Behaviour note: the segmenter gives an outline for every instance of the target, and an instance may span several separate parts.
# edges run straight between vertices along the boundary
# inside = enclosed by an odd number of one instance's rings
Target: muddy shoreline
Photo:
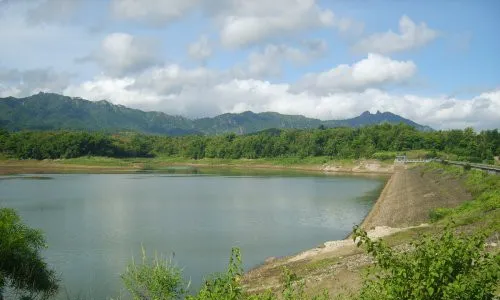
[[[225,169],[269,170],[284,171],[288,170],[320,173],[371,174],[388,175],[392,174],[394,170],[392,165],[388,166],[374,160],[363,160],[351,165],[347,166],[340,164],[331,163],[319,165],[303,165],[299,164],[293,165],[253,164],[243,163],[221,164],[181,162],[177,162],[159,163],[151,168],[143,163],[130,163],[126,165],[96,165],[74,164],[67,164],[57,160],[45,160],[41,161],[31,160],[5,160],[0,162],[0,175],[41,174],[62,174],[69,173],[102,174],[137,173],[146,172],[157,172],[168,171],[169,168],[182,167]]]

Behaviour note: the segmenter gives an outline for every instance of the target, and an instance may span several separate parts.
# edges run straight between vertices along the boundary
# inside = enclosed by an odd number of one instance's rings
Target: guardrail
[[[474,163],[462,162],[458,161],[440,160],[442,162],[447,163],[452,165],[465,166],[470,166],[470,168],[487,171],[490,172],[494,172],[498,174],[500,174],[500,167],[498,166],[484,164]]]
[[[395,159],[395,162],[398,163],[426,163],[434,161],[434,159]]]
[[[438,162],[454,165],[466,167],[468,166],[473,169],[483,170],[492,173],[500,174],[500,166],[490,165],[487,164],[473,163],[458,161],[452,161],[440,159],[433,158],[431,159],[400,159],[396,158],[394,162],[397,163],[404,163],[402,164],[411,163],[426,163],[435,161]]]

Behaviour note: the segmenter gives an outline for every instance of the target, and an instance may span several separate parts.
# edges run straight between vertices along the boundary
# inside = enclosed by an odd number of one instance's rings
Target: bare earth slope
[[[362,223],[362,227],[366,230],[372,229],[377,226],[405,227],[418,225],[427,221],[431,209],[442,207],[454,207],[463,202],[471,199],[471,195],[464,190],[460,185],[458,181],[449,179],[444,180],[430,173],[423,174],[419,169],[405,169],[403,165],[395,169],[395,172],[386,185],[381,195],[369,214]]]

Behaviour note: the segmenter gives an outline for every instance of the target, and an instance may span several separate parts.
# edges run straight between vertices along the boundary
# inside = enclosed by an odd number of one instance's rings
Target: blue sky
[[[148,110],[156,110],[195,118],[228,112],[255,111],[275,111],[288,114],[301,114],[322,119],[339,119],[355,116],[366,110],[390,111],[435,128],[463,128],[469,126],[479,129],[500,127],[500,42],[498,37],[500,1],[409,1],[233,0],[14,0],[0,0],[0,96],[22,97],[41,91],[53,92],[95,100],[106,99],[115,103]]]

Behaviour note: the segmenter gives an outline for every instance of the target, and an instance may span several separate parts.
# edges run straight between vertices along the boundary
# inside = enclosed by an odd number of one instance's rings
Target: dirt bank
[[[174,162],[150,161],[144,160],[136,163],[128,162],[106,162],[106,165],[79,164],[67,163],[63,160],[45,160],[41,161],[33,160],[6,160],[0,161],[0,175],[23,174],[74,173],[131,173],[147,171],[154,172],[160,172],[168,167],[181,166],[187,166],[199,168],[220,168],[247,169],[286,170],[331,173],[387,174],[392,174],[393,170],[392,165],[375,160],[359,160],[351,164],[333,163],[318,164],[312,165],[298,163],[289,165],[283,165],[268,163],[255,163],[254,161],[244,159],[235,161],[229,164],[221,163],[210,163],[202,162],[198,163],[188,162]]]
[[[446,178],[434,173],[423,173],[419,168],[409,169],[402,167],[396,167],[394,173],[387,183],[375,205],[362,224],[363,228],[367,230],[370,236],[375,237],[389,236],[388,241],[393,246],[405,248],[408,238],[426,230],[432,230],[426,223],[431,209],[439,207],[453,207],[472,197],[455,179]],[[279,288],[282,269],[285,265],[300,277],[306,278],[306,290],[313,292],[327,288],[332,295],[354,291],[358,289],[361,283],[361,272],[371,262],[371,258],[365,254],[353,244],[351,239],[336,241],[329,241],[316,248],[298,254],[294,256],[268,260],[265,264],[248,272],[244,279],[245,286],[249,292],[261,291],[269,288],[274,289]]]
[[[396,168],[394,173],[386,185],[379,198],[370,212],[361,225],[366,231],[377,226],[402,227],[414,226],[422,223],[427,222],[430,210],[439,207],[454,207],[463,202],[471,199],[471,195],[462,187],[458,181],[448,178],[444,178],[433,173],[422,173],[419,168],[411,169],[406,169],[402,166]]]
[[[132,173],[140,170],[140,168],[132,165],[128,166],[103,166],[81,165],[63,164],[56,161],[46,160],[46,161],[24,160],[26,161],[18,160],[6,160],[4,161],[0,161],[0,175],[29,174],[48,174],[71,173],[87,173],[91,174],[106,173]]]

